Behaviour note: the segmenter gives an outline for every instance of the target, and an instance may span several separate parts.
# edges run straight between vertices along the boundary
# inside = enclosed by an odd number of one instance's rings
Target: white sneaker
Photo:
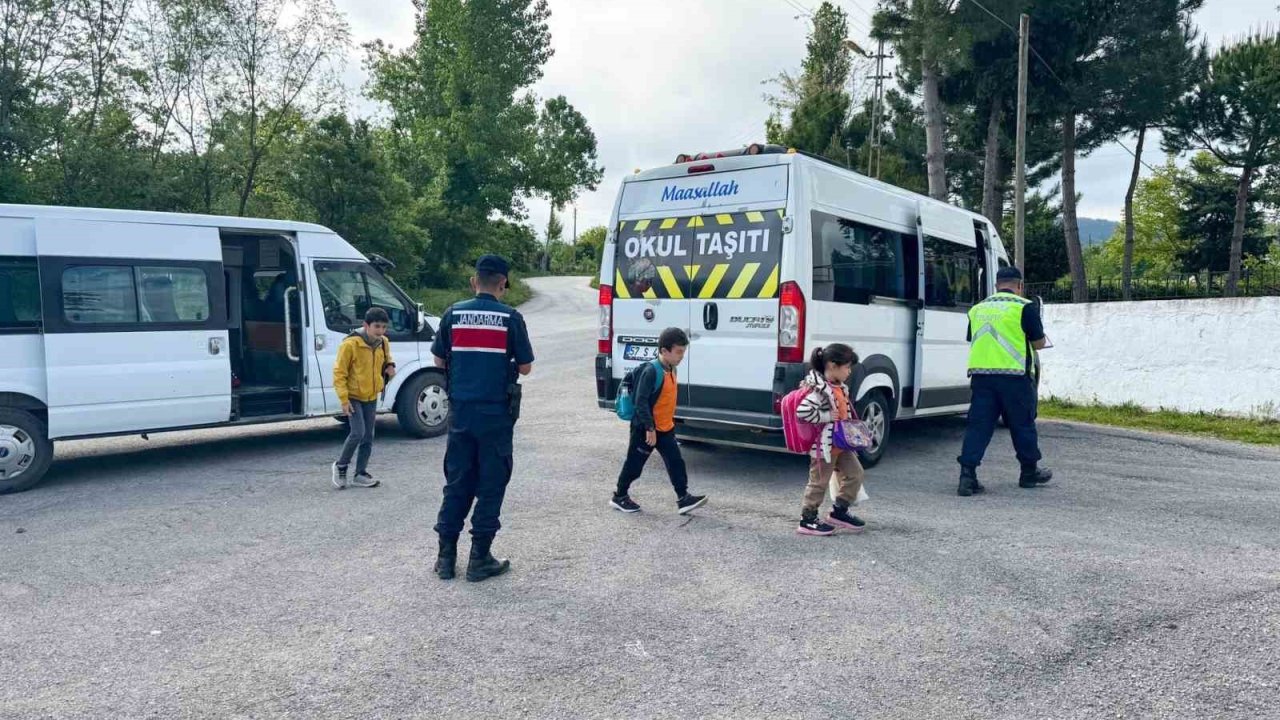
[[[367,472],[358,473],[350,482],[350,485],[354,487],[369,488],[377,487],[380,483],[379,481],[375,479]]]
[[[347,476],[347,469],[339,467],[336,461],[331,467],[331,480],[334,487],[340,490],[346,488],[348,483]]]

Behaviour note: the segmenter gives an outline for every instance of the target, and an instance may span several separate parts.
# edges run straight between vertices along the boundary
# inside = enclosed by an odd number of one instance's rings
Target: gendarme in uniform
[[[444,466],[446,481],[443,501],[435,528],[441,541],[436,571],[444,580],[454,577],[458,537],[470,512],[472,543],[466,579],[476,581],[506,572],[509,562],[493,558],[489,549],[501,525],[499,519],[503,498],[513,470],[513,432],[518,410],[518,375],[527,374],[534,359],[525,322],[519,312],[497,299],[505,292],[510,265],[499,256],[485,255],[476,263],[475,298],[451,306],[443,316],[431,350],[438,364],[447,368],[450,405],[450,428]]]
[[[998,292],[969,310],[968,338],[971,344],[968,373],[971,380],[972,395],[967,428],[959,461],[961,468],[958,495],[967,496],[984,492],[985,488],[978,480],[976,470],[981,463],[1001,414],[1005,417],[1022,470],[1018,485],[1028,488],[1047,483],[1052,476],[1052,472],[1036,467],[1041,458],[1035,422],[1037,401],[1034,380],[1034,350],[1043,344],[1045,337],[1038,305],[1021,296],[1022,275],[1016,268],[1006,267],[997,272]]]

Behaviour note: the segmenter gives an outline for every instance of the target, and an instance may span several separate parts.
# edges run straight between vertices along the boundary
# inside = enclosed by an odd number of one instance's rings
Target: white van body
[[[967,412],[967,310],[994,291],[994,269],[1008,264],[1008,256],[995,228],[982,216],[860,175],[820,159],[776,149],[753,154],[688,161],[626,177],[617,199],[601,269],[601,323],[596,369],[599,406],[612,409],[622,377],[637,363],[656,352],[657,337],[665,327],[682,327],[692,339],[681,372],[676,431],[681,437],[715,443],[782,448],[779,399],[798,385],[810,350],[836,341],[852,344],[861,361],[850,381],[860,416],[870,424],[878,442],[863,458],[873,464],[883,455],[891,421]]]
[[[261,219],[0,204],[0,493],[29,488],[48,467],[54,440],[281,421],[342,414],[332,386],[337,349],[343,338],[361,325],[366,308],[380,306],[391,314],[390,337],[398,371],[379,403],[380,412],[397,412],[405,430],[422,437],[437,435],[448,429],[443,379],[431,360],[429,346],[437,323],[363,255],[332,231],[318,225]]]

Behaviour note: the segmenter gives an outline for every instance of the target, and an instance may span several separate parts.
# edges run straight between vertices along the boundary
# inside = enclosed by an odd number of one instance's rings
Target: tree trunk
[[[1229,271],[1226,288],[1226,296],[1235,297],[1238,293],[1238,286],[1241,275],[1243,239],[1252,180],[1255,169],[1251,166],[1246,165],[1242,170],[1237,194],[1233,230],[1230,250]]]
[[[1072,282],[1072,297],[1074,302],[1085,302],[1087,298],[1087,282],[1080,240],[1076,204],[1075,174],[1076,114],[1072,109],[1064,116],[1063,127],[1062,188],[1062,204],[1063,226]]]
[[[1144,124],[1139,130],[1130,181],[1125,198],[1124,212],[1125,232],[1123,255],[1122,280],[1123,284],[1123,299],[1127,301],[1132,300],[1132,268],[1133,262],[1135,229],[1134,224],[1133,200],[1140,173],[1141,161],[1147,128]]]
[[[242,187],[239,200],[238,215],[242,217],[246,215],[247,203],[253,190],[256,179],[256,175],[261,161],[261,156],[255,152],[251,159],[246,175],[245,181]]]
[[[922,65],[923,81],[923,101],[926,123],[926,139],[927,143],[926,160],[928,175],[929,196],[945,202],[948,196],[945,169],[944,126],[943,110],[940,96],[938,72],[928,52],[923,55]]]
[[[1002,98],[998,94],[993,97],[989,114],[984,164],[983,193],[982,207],[984,216],[997,228],[1001,227],[1001,200],[999,186],[1000,162],[1000,133],[1003,111]]]

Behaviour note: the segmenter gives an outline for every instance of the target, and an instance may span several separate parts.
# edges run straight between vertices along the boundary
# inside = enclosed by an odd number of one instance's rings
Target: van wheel
[[[401,428],[408,434],[422,438],[438,437],[448,431],[449,417],[449,402],[442,375],[432,372],[424,372],[411,379],[401,391],[397,403],[397,415]]]
[[[19,492],[31,488],[43,478],[51,462],[53,454],[53,443],[48,439],[46,427],[37,417],[26,411],[9,408],[0,408],[0,494]]]
[[[859,457],[864,467],[872,467],[882,459],[890,436],[892,416],[891,406],[882,390],[871,390],[855,405],[858,415],[867,425],[873,437],[873,445],[868,449],[859,451]]]

